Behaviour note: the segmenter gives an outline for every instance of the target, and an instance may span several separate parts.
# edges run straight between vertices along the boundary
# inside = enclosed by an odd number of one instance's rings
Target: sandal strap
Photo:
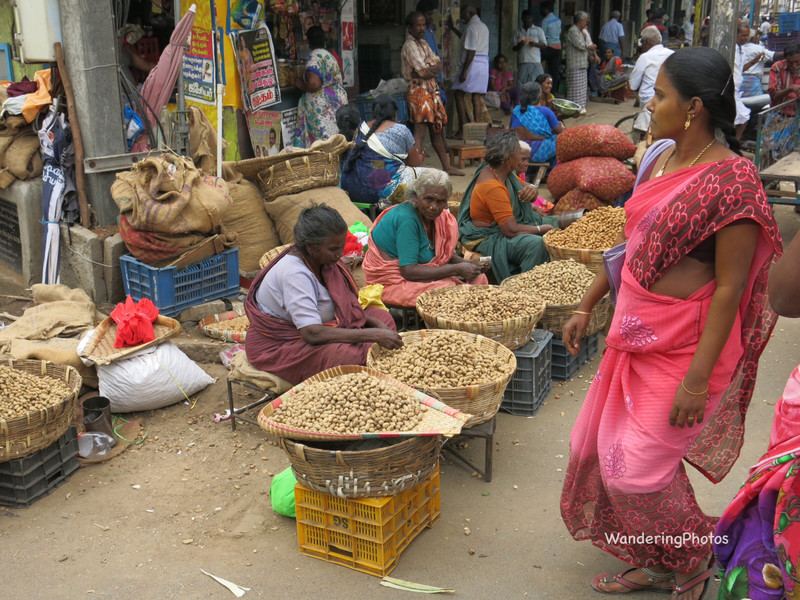
[[[708,580],[712,576],[713,569],[710,568],[680,585],[676,583],[673,589],[673,593],[677,596],[689,591],[698,585],[702,584]]]
[[[668,572],[664,573],[656,572],[646,567],[641,567],[641,571],[648,576],[651,583],[658,581],[665,581],[670,580],[674,578],[674,572]]]

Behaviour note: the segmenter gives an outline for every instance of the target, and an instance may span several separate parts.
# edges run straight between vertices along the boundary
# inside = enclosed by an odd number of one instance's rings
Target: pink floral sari
[[[632,565],[653,567],[661,564],[683,572],[692,570],[710,551],[715,519],[705,515],[696,502],[682,460],[686,459],[711,480],[717,482],[729,471],[741,448],[745,415],[755,379],[758,358],[774,325],[774,316],[767,307],[766,288],[768,268],[782,244],[754,165],[744,158],[735,158],[681,170],[640,184],[626,206],[627,255],[615,314],[607,340],[607,349],[574,428],[570,445],[571,455],[561,499],[562,517],[576,540],[587,540]],[[716,286],[713,280],[684,300],[649,292],[649,287],[702,241],[738,219],[747,219],[761,226],[761,233],[736,321],[711,377],[703,429],[670,427],[668,417],[677,389],[695,353]]]

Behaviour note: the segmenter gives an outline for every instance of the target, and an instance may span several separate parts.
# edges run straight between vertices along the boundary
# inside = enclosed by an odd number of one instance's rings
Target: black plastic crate
[[[583,365],[593,358],[597,354],[599,346],[599,334],[596,333],[584,338],[581,343],[581,347],[577,355],[573,355],[569,353],[561,340],[554,339],[552,343],[552,379],[556,381],[565,381],[574,377]]]
[[[552,363],[551,353],[553,333],[543,330],[535,330],[530,342],[514,352],[517,362],[517,369],[504,394],[500,409],[513,415],[530,416],[535,415],[552,389],[551,369]]]
[[[34,501],[51,492],[64,482],[79,466],[77,455],[78,448],[76,428],[70,427],[65,434],[50,446],[31,455],[22,458],[0,463],[0,505],[13,506],[28,506]]]

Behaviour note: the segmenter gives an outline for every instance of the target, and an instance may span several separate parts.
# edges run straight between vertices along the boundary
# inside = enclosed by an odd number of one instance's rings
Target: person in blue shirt
[[[424,39],[436,56],[440,58],[440,54],[438,44],[436,37],[436,26],[433,21],[434,5],[431,0],[421,0],[416,7],[416,11],[422,12],[426,20],[426,27]],[[437,80],[440,85],[444,82],[444,73],[440,70]]]
[[[621,15],[620,11],[611,11],[610,19],[601,29],[599,36],[604,50],[611,48],[617,57],[622,57],[622,46],[624,42],[625,31],[623,26],[620,22]]]
[[[546,63],[546,71],[551,77],[553,81],[553,89],[557,95],[559,90],[562,55],[561,35],[562,29],[562,23],[558,16],[553,13],[553,4],[550,0],[546,0],[540,4],[540,10],[543,16],[541,27],[544,31],[547,42],[547,46],[541,49],[542,58]]]

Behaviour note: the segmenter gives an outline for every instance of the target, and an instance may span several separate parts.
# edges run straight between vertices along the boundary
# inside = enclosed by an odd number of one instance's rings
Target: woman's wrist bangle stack
[[[683,378],[681,381],[681,386],[685,392],[689,393],[687,394],[698,396],[707,394],[709,390],[709,386],[707,385],[706,389],[700,392],[693,392],[687,388],[685,384]]]
[[[541,231],[540,226],[537,225],[537,234],[541,234]]]
[[[578,310],[573,310],[572,313],[574,314],[587,315],[591,315],[592,313],[590,312]]]

